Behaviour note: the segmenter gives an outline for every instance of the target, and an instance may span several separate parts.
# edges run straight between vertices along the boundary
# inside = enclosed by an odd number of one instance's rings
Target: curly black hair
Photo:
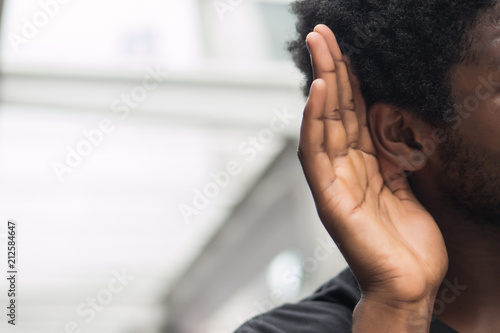
[[[475,24],[482,13],[496,5],[497,0],[477,0],[471,1],[455,0],[300,0],[292,3],[292,10],[298,17],[297,30],[299,35],[297,39],[289,43],[288,48],[296,65],[306,76],[304,94],[308,95],[313,76],[309,53],[305,44],[306,35],[319,23],[327,25],[335,34],[343,52],[350,60],[353,70],[360,79],[362,91],[368,106],[376,102],[384,102],[410,111],[431,124],[444,124],[444,112],[455,108],[456,104],[452,97],[449,73],[453,65],[474,60],[473,31]]]

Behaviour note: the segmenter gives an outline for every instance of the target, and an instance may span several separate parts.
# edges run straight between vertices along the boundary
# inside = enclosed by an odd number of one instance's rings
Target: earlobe
[[[369,108],[368,113],[368,120],[372,138],[378,153],[378,157],[380,164],[391,169],[397,168],[399,172],[414,172],[423,168],[427,162],[428,156],[424,151],[424,146],[419,142],[423,142],[422,128],[423,122],[409,113],[391,105],[380,103],[376,103]]]

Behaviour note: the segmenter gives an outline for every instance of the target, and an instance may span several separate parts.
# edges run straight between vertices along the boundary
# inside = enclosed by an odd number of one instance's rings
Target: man
[[[299,156],[322,222],[351,267],[320,288],[315,294],[295,305],[286,305],[253,319],[236,332],[455,332],[500,332],[500,151],[500,3],[495,0],[470,1],[418,0],[305,0],[294,3],[293,8],[299,19],[298,25],[299,39],[290,45],[295,62],[306,75],[309,98],[305,107],[299,147]]]

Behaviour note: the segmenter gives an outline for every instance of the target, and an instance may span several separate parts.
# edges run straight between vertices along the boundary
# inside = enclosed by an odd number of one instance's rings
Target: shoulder
[[[308,333],[315,333],[324,332],[339,333],[350,332],[352,324],[352,313],[360,298],[360,294],[357,281],[349,268],[347,268],[334,278],[329,281],[316,290],[312,295],[295,304],[286,304],[252,319],[236,330],[236,333],[291,333],[295,332]]]

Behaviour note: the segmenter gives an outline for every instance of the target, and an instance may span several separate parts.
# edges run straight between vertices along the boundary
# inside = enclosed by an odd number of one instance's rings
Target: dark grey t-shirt
[[[351,270],[347,268],[336,277],[329,281],[318,289],[315,293],[296,304],[286,304],[282,306],[256,317],[250,320],[235,331],[235,333],[345,333],[351,333],[353,311],[360,298],[360,293],[357,282]],[[430,333],[459,333],[437,319],[433,318],[430,329]]]

